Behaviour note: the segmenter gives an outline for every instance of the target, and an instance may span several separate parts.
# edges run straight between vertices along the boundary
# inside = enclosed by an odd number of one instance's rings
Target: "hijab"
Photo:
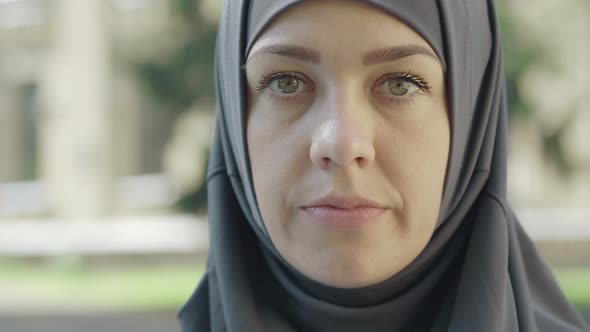
[[[507,107],[499,29],[492,0],[426,0],[416,1],[364,0],[400,19],[427,40],[445,65],[451,130],[451,145],[439,218],[432,238],[418,257],[399,273],[380,283],[360,288],[337,288],[314,282],[292,267],[277,251],[266,232],[257,204],[251,175],[246,141],[245,76],[241,68],[254,41],[276,17],[302,0],[226,0],[216,46],[216,78],[217,118],[208,171],[208,208],[210,224],[210,250],[206,273],[178,315],[184,332],[223,331],[480,331],[583,331],[587,329],[582,319],[564,296],[546,264],[542,260],[506,200]]]

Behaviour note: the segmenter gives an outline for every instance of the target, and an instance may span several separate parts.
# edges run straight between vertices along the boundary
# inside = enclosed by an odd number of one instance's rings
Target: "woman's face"
[[[432,235],[438,216],[448,156],[450,133],[445,95],[445,82],[441,64],[429,44],[409,27],[387,13],[368,5],[339,1],[307,1],[290,9],[276,20],[257,40],[249,54],[246,67],[248,92],[247,139],[255,190],[263,220],[273,243],[281,254],[291,265],[310,278],[325,284],[338,287],[361,287],[387,279],[408,265],[425,247]]]

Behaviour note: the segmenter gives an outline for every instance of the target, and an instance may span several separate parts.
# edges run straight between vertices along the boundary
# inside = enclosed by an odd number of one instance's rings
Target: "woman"
[[[211,248],[207,272],[196,291],[179,315],[184,331],[584,331],[586,326],[563,295],[506,202],[506,113],[502,59],[492,1],[453,0],[447,1],[350,1],[239,0],[226,2],[217,45],[217,84],[218,118],[208,177]]]

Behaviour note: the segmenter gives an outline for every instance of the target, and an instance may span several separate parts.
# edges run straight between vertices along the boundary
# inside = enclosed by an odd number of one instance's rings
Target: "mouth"
[[[328,196],[304,205],[301,208],[312,222],[323,225],[340,228],[350,228],[361,227],[376,221],[388,210],[385,206],[374,201],[358,196]]]

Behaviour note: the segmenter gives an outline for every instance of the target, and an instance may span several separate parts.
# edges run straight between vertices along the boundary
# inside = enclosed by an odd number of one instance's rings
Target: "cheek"
[[[275,220],[287,221],[288,212],[287,203],[289,188],[293,188],[302,175],[308,164],[308,159],[303,133],[295,129],[293,125],[269,120],[255,109],[249,116],[247,127],[247,141],[254,185],[256,194],[263,219],[267,226]]]
[[[397,122],[382,125],[390,128],[382,128],[382,137],[378,149],[382,151],[382,167],[391,179],[403,199],[403,212],[408,225],[414,224],[418,225],[422,224],[421,220],[429,222],[437,218],[447,166],[450,138],[450,132],[445,106],[439,106],[426,112],[426,116],[417,121]]]

